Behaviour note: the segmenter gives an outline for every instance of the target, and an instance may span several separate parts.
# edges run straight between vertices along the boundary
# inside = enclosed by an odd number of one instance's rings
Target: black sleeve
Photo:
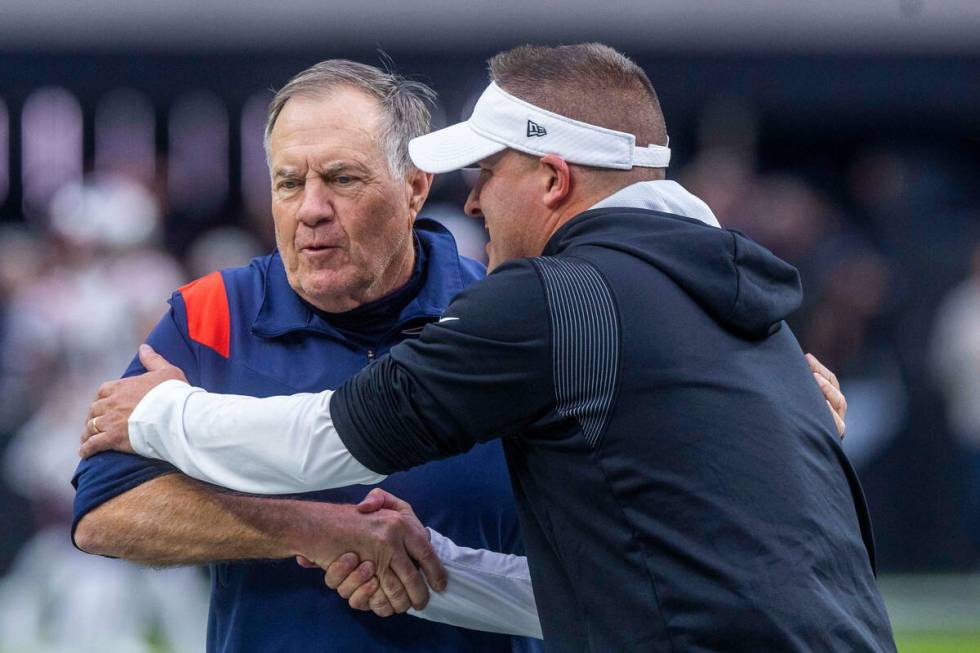
[[[340,387],[331,398],[331,414],[342,441],[357,460],[374,472],[388,474],[433,460],[463,453],[479,442],[516,434],[551,411],[553,394],[548,314],[543,288],[534,267],[528,259],[503,264],[486,278],[457,295],[439,322],[426,326],[419,339],[403,343]]]

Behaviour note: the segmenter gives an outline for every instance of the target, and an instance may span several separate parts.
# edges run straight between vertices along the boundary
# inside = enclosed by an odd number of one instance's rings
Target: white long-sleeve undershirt
[[[298,493],[359,484],[375,484],[387,478],[366,468],[350,454],[334,428],[329,407],[332,391],[263,398],[226,394],[213,394],[172,379],[154,388],[138,404],[129,419],[129,437],[134,451],[144,456],[168,461],[191,477],[238,491],[257,494]]]

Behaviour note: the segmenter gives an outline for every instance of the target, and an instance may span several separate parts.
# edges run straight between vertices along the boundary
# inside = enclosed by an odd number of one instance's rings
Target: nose
[[[476,184],[470,191],[464,206],[464,211],[468,216],[476,218],[482,217],[482,213],[479,202],[480,184]]]
[[[318,178],[313,177],[306,180],[303,189],[302,201],[296,215],[298,220],[308,226],[312,227],[326,220],[334,219],[335,213],[331,195],[325,184]]]

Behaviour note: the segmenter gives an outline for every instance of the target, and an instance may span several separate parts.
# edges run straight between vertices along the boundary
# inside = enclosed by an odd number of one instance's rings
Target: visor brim
[[[461,122],[443,129],[412,139],[409,144],[409,153],[414,165],[424,172],[439,174],[470,166],[483,159],[504,150],[507,146],[480,135],[473,131],[467,122]]]

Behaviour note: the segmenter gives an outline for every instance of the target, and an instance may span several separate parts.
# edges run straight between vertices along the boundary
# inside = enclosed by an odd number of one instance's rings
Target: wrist
[[[284,543],[291,549],[291,555],[304,555],[312,560],[329,562],[352,549],[354,545],[353,539],[348,537],[352,523],[358,514],[354,505],[290,500],[288,508],[284,512],[289,515],[285,520],[283,534]]]
[[[201,388],[195,388],[181,380],[168,380],[149,390],[136,405],[128,418],[127,422],[130,445],[134,452],[145,457],[161,459],[165,457],[168,442],[174,433],[181,432],[183,428],[184,410],[188,397],[196,392],[202,392]]]

